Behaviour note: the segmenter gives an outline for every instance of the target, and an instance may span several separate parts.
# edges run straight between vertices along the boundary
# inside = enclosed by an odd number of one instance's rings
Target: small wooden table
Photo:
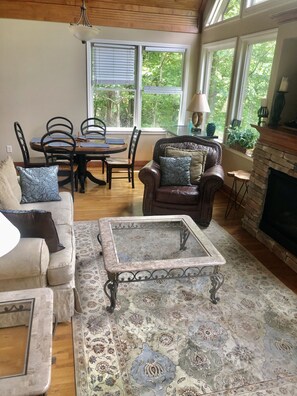
[[[52,357],[53,304],[53,291],[49,288],[37,288],[17,291],[3,292],[0,293],[0,332],[10,329],[12,333],[16,329],[19,333],[22,326],[25,332],[24,337],[25,342],[24,355],[20,357],[21,362],[17,372],[8,371],[6,366],[4,375],[0,376],[0,396],[9,396],[45,395],[50,385]],[[13,359],[17,364],[17,355],[8,356],[13,363]],[[3,363],[5,354],[1,351],[1,363]]]
[[[110,301],[110,306],[106,308],[111,313],[115,310],[118,284],[124,282],[134,282],[148,280],[189,278],[197,276],[204,276],[209,277],[211,282],[210,299],[215,305],[220,299],[215,295],[223,283],[224,277],[219,271],[219,266],[224,264],[225,260],[205,235],[190,217],[186,215],[172,215],[168,216],[148,216],[104,218],[99,220],[100,233],[98,239],[102,246],[104,263],[108,278],[104,286],[104,290]]]

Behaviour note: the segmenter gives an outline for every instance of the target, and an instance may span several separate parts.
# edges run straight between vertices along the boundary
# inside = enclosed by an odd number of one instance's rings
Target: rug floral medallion
[[[77,285],[81,298],[84,313],[73,318],[77,396],[154,396],[247,395],[259,396],[266,395],[297,395],[297,296],[267,270],[235,240],[213,221],[204,232],[224,257],[227,263],[220,268],[226,280],[218,293],[220,300],[215,306],[209,299],[210,280],[206,277],[175,280],[160,280],[132,283],[121,283],[118,288],[117,305],[113,315],[106,311],[109,302],[103,291],[103,286],[107,278],[97,238],[99,229],[97,221],[75,223],[77,247]]]

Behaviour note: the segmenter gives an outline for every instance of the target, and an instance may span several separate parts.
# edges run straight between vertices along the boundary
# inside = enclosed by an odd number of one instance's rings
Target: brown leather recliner
[[[154,148],[153,159],[140,170],[139,175],[139,179],[144,183],[143,210],[143,215],[168,215],[185,214],[191,216],[194,221],[202,226],[207,227],[211,221],[214,197],[217,190],[222,187],[224,179],[224,172],[221,165],[222,153],[221,146],[216,142],[192,136],[177,136],[179,137],[164,138],[157,141]],[[160,186],[161,174],[159,156],[165,156],[165,148],[168,146],[180,149],[197,150],[206,150],[207,154],[204,173],[202,175],[198,185],[182,186]]]

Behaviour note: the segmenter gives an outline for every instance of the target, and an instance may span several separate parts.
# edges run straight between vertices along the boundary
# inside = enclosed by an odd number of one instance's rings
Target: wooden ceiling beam
[[[156,4],[168,5],[170,1],[164,0],[160,2],[153,1],[145,1],[150,5],[144,4],[143,0],[129,0],[122,4],[117,0],[100,1],[96,0],[89,0],[87,3],[87,13],[90,21],[93,25],[115,27],[155,30],[175,32],[192,33],[198,33],[198,24],[199,14],[197,10],[193,9],[182,9],[156,6]],[[20,1],[0,0],[0,18],[9,18],[68,23],[75,22],[79,19],[81,0],[40,0]],[[181,3],[185,4],[187,1],[170,2],[173,4]],[[193,7],[194,1],[189,0],[190,6]],[[204,0],[196,0],[196,5],[197,3]]]

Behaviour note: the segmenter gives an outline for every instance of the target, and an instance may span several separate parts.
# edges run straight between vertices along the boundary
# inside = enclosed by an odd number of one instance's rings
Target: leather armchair
[[[221,146],[216,142],[193,136],[177,136],[179,137],[164,138],[157,141],[154,148],[153,159],[140,170],[139,174],[139,178],[144,185],[143,210],[143,215],[168,215],[185,214],[190,216],[195,222],[204,227],[208,226],[212,217],[213,204],[216,191],[222,187],[224,180],[224,172],[221,165],[222,153]],[[160,186],[161,176],[159,161],[159,156],[165,156],[165,148],[168,146],[180,149],[196,150],[206,150],[207,154],[204,173],[202,175],[198,185],[182,186]]]

